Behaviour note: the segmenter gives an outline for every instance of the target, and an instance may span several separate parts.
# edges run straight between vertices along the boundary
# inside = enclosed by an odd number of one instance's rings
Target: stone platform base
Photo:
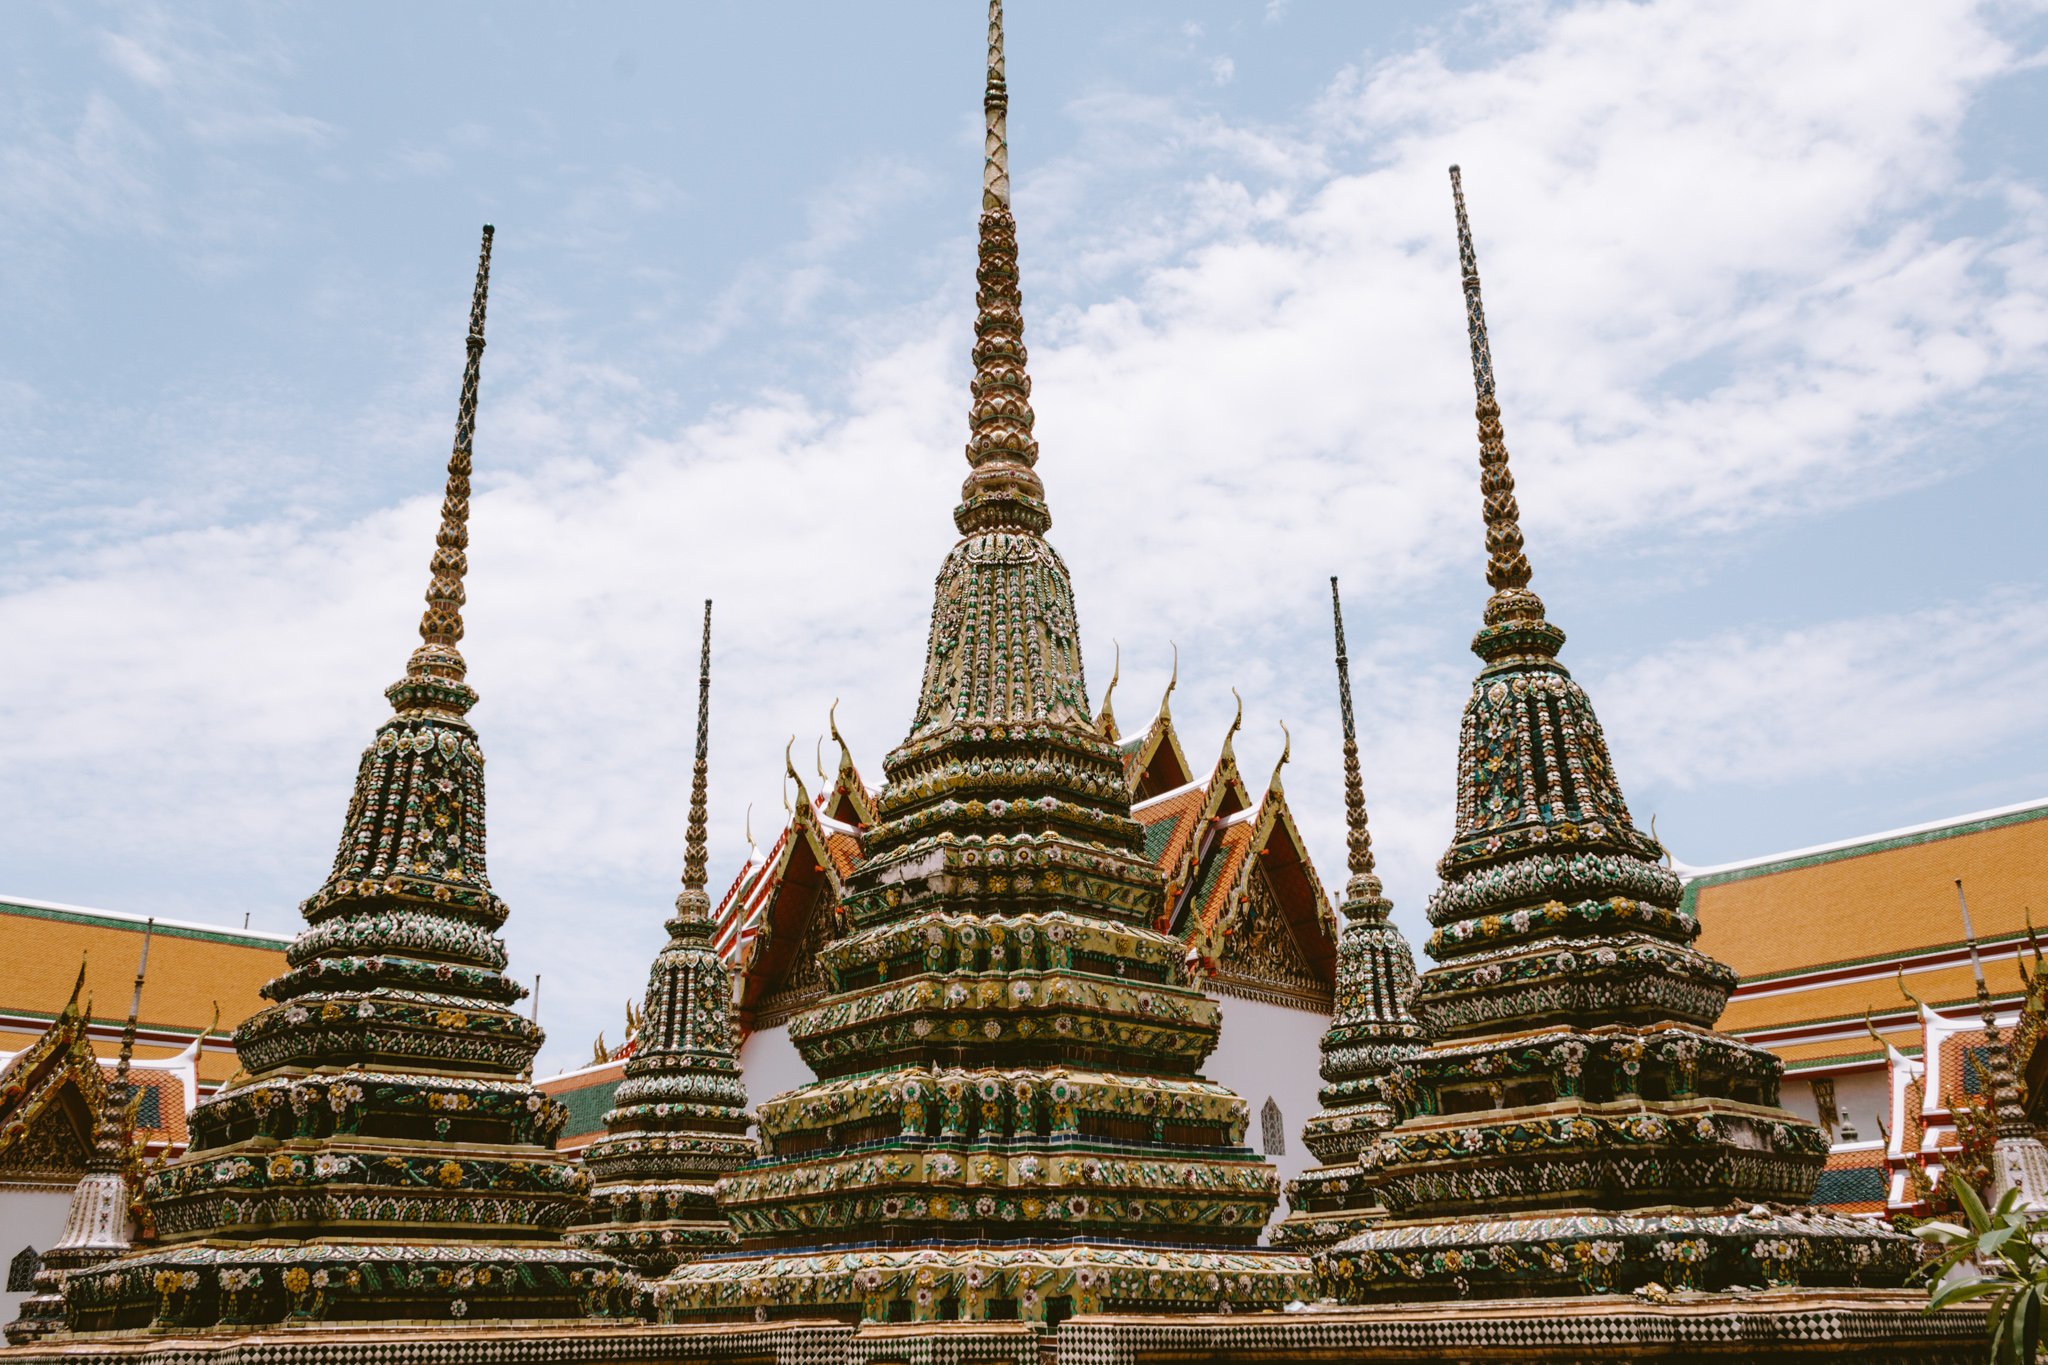
[[[1984,1359],[1987,1334],[1982,1314],[1961,1309],[1926,1317],[1924,1295],[1910,1292],[1772,1290],[1744,1296],[1677,1294],[1660,1303],[1629,1296],[1336,1308],[1322,1305],[1291,1313],[1237,1313],[1195,1316],[1083,1315],[1050,1330],[1019,1322],[872,1324],[800,1321],[663,1326],[610,1323],[481,1324],[465,1328],[433,1323],[131,1334],[118,1339],[71,1336],[0,1352],[0,1365],[640,1365],[1167,1365],[1291,1365],[1295,1362],[1659,1362],[1824,1361],[1871,1365],[1962,1365]]]
[[[1533,1214],[1500,1218],[1425,1222],[1382,1221],[1315,1255],[1319,1293],[1350,1303],[1572,1295],[1671,1289],[1738,1292],[1744,1287],[1860,1288],[1904,1284],[1921,1263],[1919,1243],[1881,1223],[1805,1208],[1756,1207],[1746,1212],[1666,1212]]]
[[[272,1325],[426,1320],[440,1325],[548,1319],[560,1322],[631,1315],[638,1280],[609,1258],[572,1246],[318,1241],[310,1242],[201,1242],[141,1252],[70,1274],[64,1284],[67,1322],[79,1333],[164,1332],[213,1329],[252,1334]]]
[[[1201,1312],[1233,1306],[1247,1311],[1270,1310],[1313,1296],[1311,1264],[1306,1256],[1256,1248],[1199,1250],[1076,1243],[1064,1245],[981,1244],[780,1253],[710,1258],[685,1264],[649,1289],[660,1322],[831,1316],[844,1320],[912,1324],[1012,1319],[1041,1325],[1088,1312]]]

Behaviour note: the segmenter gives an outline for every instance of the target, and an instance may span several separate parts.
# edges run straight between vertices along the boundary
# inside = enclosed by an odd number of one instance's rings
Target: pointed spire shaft
[[[1016,225],[1011,211],[1006,118],[1007,102],[1001,0],[990,0],[988,23],[988,68],[984,103],[986,126],[983,209],[979,227],[976,332],[969,441],[965,450],[971,467],[954,520],[963,534],[986,530],[1045,531],[1051,525],[1041,482],[1033,469],[1037,456],[1018,279]]]
[[[706,895],[708,844],[708,717],[712,602],[708,598],[704,604],[701,644],[697,723],[690,806],[686,839],[686,855],[683,880],[686,898],[709,901]]]
[[[131,999],[131,1005],[124,1027],[119,1050],[116,1073],[116,1084],[124,1087],[130,1070],[138,1024],[140,999],[145,981],[147,964],[153,934],[154,918],[146,920]]]
[[[1480,438],[1480,458],[1488,556],[1487,579],[1497,594],[1526,588],[1533,572],[1526,556],[1498,404],[1475,253],[1463,195],[1460,169],[1454,165],[1450,169],[1456,215],[1461,269]]]
[[[1352,691],[1337,576],[1330,578],[1337,669],[1342,717],[1348,868],[1353,878],[1371,875],[1376,868],[1371,845],[1358,751]]]
[[[1007,97],[1002,6],[1002,0],[990,0],[988,15],[988,53],[987,78],[984,101],[985,129],[984,210],[1007,210],[1011,207],[1007,139]]]
[[[440,676],[460,681],[466,668],[457,647],[463,635],[464,584],[474,435],[483,348],[493,227],[485,224],[475,282],[454,442],[448,465],[441,520],[431,564],[426,609],[418,626],[423,645],[414,653],[408,674]]]

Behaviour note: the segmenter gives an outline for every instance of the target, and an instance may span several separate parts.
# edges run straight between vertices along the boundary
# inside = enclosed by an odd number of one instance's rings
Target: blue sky
[[[734,873],[745,806],[773,826],[785,738],[808,755],[831,703],[870,776],[907,723],[961,468],[979,154],[980,10],[977,4],[679,6],[18,6],[0,67],[0,617],[0,892],[288,930],[330,860],[356,757],[411,644],[452,418],[478,224],[498,225],[466,642],[490,766],[493,864],[517,975],[546,970],[544,1071],[578,1061],[640,987],[681,862],[698,602],[716,597],[713,882]],[[1244,767],[1263,778],[1293,726],[1288,788],[1332,886],[1343,877],[1326,576],[1344,576],[1376,844],[1411,936],[1449,834],[1456,719],[1476,664],[1465,648],[1484,598],[1471,403],[1444,165],[1463,162],[1536,582],[1605,721],[1631,804],[1693,865],[1749,856],[2048,794],[2042,372],[2048,352],[2048,11],[2038,4],[1093,4],[1015,0],[1009,22],[1016,208],[1052,536],[1073,567],[1094,688],[1122,642],[1121,717],[1143,720],[1180,645],[1176,717],[1202,763],[1245,693]]]

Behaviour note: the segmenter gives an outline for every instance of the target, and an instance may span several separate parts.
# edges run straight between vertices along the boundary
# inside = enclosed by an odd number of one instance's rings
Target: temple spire
[[[709,915],[710,903],[706,890],[708,846],[708,711],[712,601],[708,598],[704,604],[701,642],[697,725],[683,879],[684,890],[676,900],[678,914]]]
[[[490,258],[494,228],[485,224],[474,288],[454,442],[449,461],[436,548],[431,561],[426,610],[418,627],[422,643],[409,660],[408,679],[438,677],[460,683],[467,669],[458,647],[463,634],[464,577],[467,569],[468,523],[473,444],[484,337]]]
[[[984,100],[985,126],[984,211],[1007,211],[1011,208],[1007,137],[1007,98],[1002,7],[1001,0],[990,0],[988,15],[988,44],[987,77]]]
[[[1347,864],[1350,874],[1345,900],[1347,906],[1383,901],[1382,885],[1375,874],[1375,861],[1371,845],[1359,758],[1351,682],[1337,576],[1330,577],[1336,657],[1342,719],[1347,840]]]
[[[145,982],[148,957],[153,934],[154,918],[146,919],[131,999],[131,1006],[123,1030],[118,1056],[115,1080],[116,1087],[125,1089],[132,1060],[138,1024],[140,998]]]
[[[967,458],[971,467],[954,520],[963,535],[993,529],[1041,533],[1051,526],[1042,485],[1032,468],[1037,458],[1018,281],[1016,228],[1011,209],[1006,117],[1007,105],[1001,0],[989,0],[988,65],[985,95],[986,145],[983,200],[978,244],[976,339],[972,354],[975,368]]]
[[[1484,617],[1490,627],[1512,622],[1543,624],[1544,603],[1528,586],[1533,572],[1526,554],[1498,402],[1475,253],[1462,187],[1460,168],[1454,165],[1450,169],[1457,225],[1459,253],[1478,422],[1487,561],[1486,578],[1494,591]],[[1512,643],[1555,655],[1555,644],[1546,649],[1521,631]],[[1475,646],[1486,658],[1494,655],[1479,646],[1485,642],[1485,632]],[[1555,632],[1553,627],[1536,632],[1544,637]]]

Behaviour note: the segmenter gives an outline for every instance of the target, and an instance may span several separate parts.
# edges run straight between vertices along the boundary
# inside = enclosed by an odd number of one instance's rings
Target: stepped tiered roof
[[[1456,832],[1428,910],[1436,965],[1422,976],[1413,1008],[1433,1044],[1400,1072],[1402,1120],[1360,1154],[1366,1181],[1392,1217],[1318,1256],[1323,1283],[1348,1298],[1560,1293],[1664,1285],[1899,1283],[1915,1260],[1906,1238],[1866,1223],[1804,1209],[1828,1149],[1820,1130],[1779,1107],[1780,1062],[1766,1051],[1713,1032],[1736,975],[1692,946],[1698,930],[1657,842],[1634,826],[1588,696],[1556,659],[1564,638],[1533,591],[1500,418],[1473,246],[1457,169],[1451,170],[1477,406],[1490,596],[1473,648],[1483,661],[1461,731]]]
[[[657,1288],[659,1302],[678,1317],[829,1314],[879,1319],[1048,1318],[1110,1306],[1276,1306],[1304,1291],[1306,1261],[1255,1246],[1278,1192],[1273,1169],[1244,1147],[1245,1103],[1198,1074],[1217,1037],[1217,1007],[1185,979],[1183,946],[1159,927],[1165,892],[1132,814],[1122,757],[1089,713],[1071,579],[1044,534],[1052,521],[1036,465],[1009,187],[1000,0],[992,0],[969,471],[954,519],[961,536],[939,572],[924,677],[910,734],[885,761],[887,783],[845,889],[846,932],[823,949],[828,994],[790,1021],[790,1034],[819,1080],[760,1107],[763,1160],[720,1182],[720,1196],[750,1255],[687,1263]]]
[[[1393,906],[1377,874],[1368,826],[1337,578],[1331,584],[1344,759],[1349,877],[1341,910],[1346,920],[1338,950],[1338,994],[1335,1016],[1322,1044],[1320,1111],[1305,1125],[1304,1141],[1321,1164],[1288,1185],[1289,1214],[1275,1231],[1274,1244],[1296,1248],[1325,1246],[1358,1231],[1374,1218],[1386,1216],[1357,1162],[1358,1156],[1395,1117],[1396,1074],[1420,1050],[1425,1035],[1408,1007],[1417,981],[1412,950],[1390,917]]]
[[[606,1133],[586,1148],[581,1159],[593,1182],[591,1202],[597,1221],[571,1231],[572,1242],[612,1255],[648,1277],[659,1276],[689,1257],[728,1247],[734,1240],[730,1225],[715,1203],[713,1181],[755,1155],[730,1018],[731,978],[713,945],[706,881],[711,602],[706,601],[700,663],[698,720],[682,891],[667,922],[668,940],[654,962],[624,1076],[605,1119]]]
[[[144,1190],[160,1245],[68,1278],[64,1293],[71,1328],[97,1331],[324,1320],[568,1318],[621,1305],[630,1280],[611,1259],[562,1244],[560,1229],[584,1209],[588,1177],[551,1148],[563,1114],[528,1079],[543,1033],[514,1007],[525,990],[503,974],[505,905],[491,889],[486,864],[483,756],[467,714],[476,701],[460,650],[472,457],[492,233],[486,226],[475,286],[458,416],[419,647],[387,694],[395,711],[363,754],[331,876],[301,907],[308,924],[287,953],[288,971],[262,988],[270,1003],[235,1031],[242,1073],[191,1114],[188,1152],[147,1177]]]

